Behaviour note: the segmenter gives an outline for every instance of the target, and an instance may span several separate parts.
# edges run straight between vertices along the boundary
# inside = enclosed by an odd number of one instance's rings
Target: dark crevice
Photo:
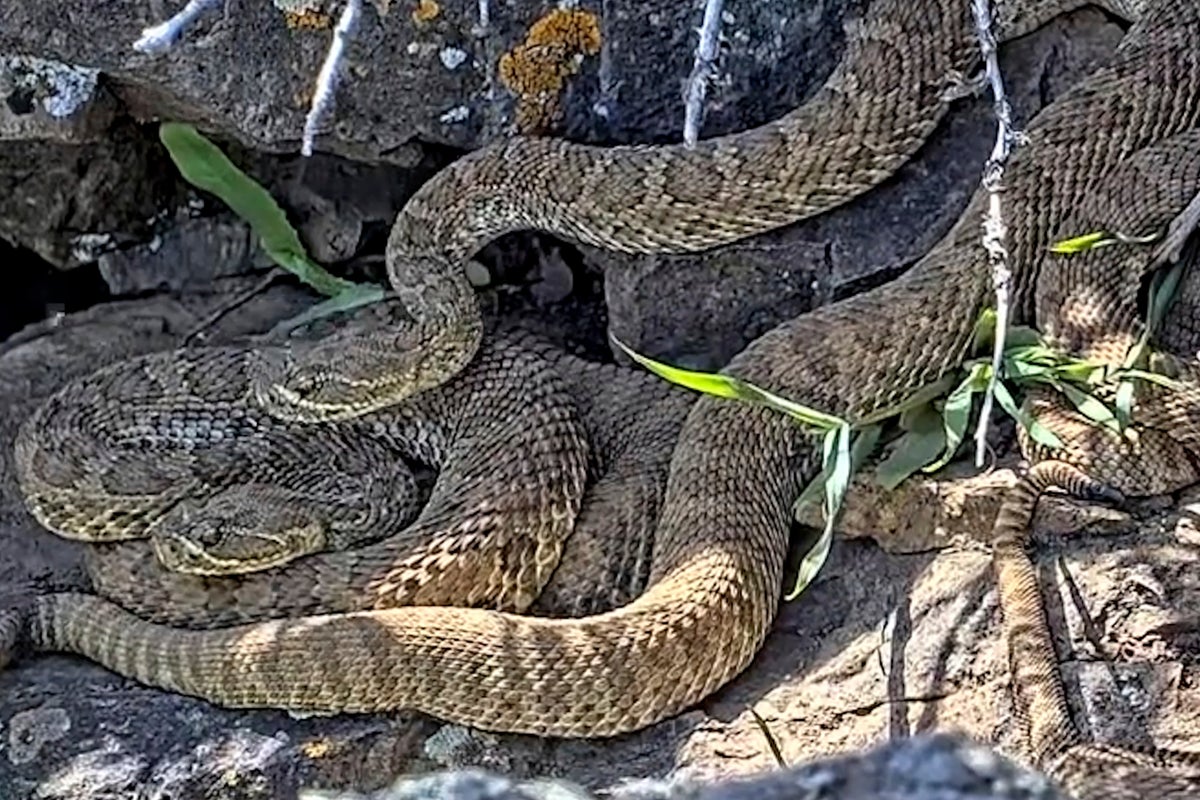
[[[95,264],[64,271],[55,268],[27,249],[15,247],[0,239],[0,263],[4,263],[6,279],[5,292],[0,293],[0,342],[25,326],[45,319],[57,313],[75,312],[110,299],[110,294]]]

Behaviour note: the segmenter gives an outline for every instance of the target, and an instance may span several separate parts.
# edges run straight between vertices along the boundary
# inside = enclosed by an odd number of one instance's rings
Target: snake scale
[[[478,608],[415,606],[317,614],[311,575],[291,580],[302,559],[270,579],[267,598],[251,592],[241,605],[210,591],[193,601],[237,608],[245,618],[288,617],[217,630],[186,630],[147,622],[96,596],[47,595],[0,619],[0,645],[13,643],[21,630],[35,647],[82,653],[141,681],[235,706],[277,706],[316,711],[412,708],[477,727],[562,736],[606,736],[648,725],[691,706],[746,668],[766,636],[778,602],[792,501],[819,466],[819,443],[778,416],[717,399],[701,398],[689,409],[671,458],[644,589],[630,603],[579,619],[547,619]],[[625,250],[702,249],[828,209],[870,188],[906,160],[935,126],[946,108],[946,77],[968,72],[978,59],[968,4],[962,0],[879,1],[848,36],[845,59],[814,99],[774,124],[706,143],[692,152],[670,147],[590,148],[555,141],[514,140],[463,158],[416,194],[398,218],[388,245],[389,276],[417,324],[366,340],[355,334],[330,338],[272,390],[275,406],[322,418],[350,417],[423,395],[472,363],[481,334],[473,301],[455,269],[483,241],[513,228],[540,227],[583,242]],[[1018,152],[1006,170],[1004,199],[1018,320],[1043,323],[1037,302],[1043,254],[1077,206],[1131,156],[1186,134],[1200,122],[1200,9],[1179,0],[1148,0],[1111,7],[1136,21],[1111,62],[1043,111],[1027,128],[1031,144]],[[987,197],[980,192],[945,239],[895,282],[787,321],[748,346],[725,371],[805,403],[853,420],[897,402],[958,366],[968,352],[978,312],[992,301],[987,255],[979,243],[978,221]],[[1012,36],[1077,3],[1000,4],[1001,32]],[[1083,279],[1102,287],[1129,277],[1085,270]],[[1179,188],[1198,188],[1192,175]]]

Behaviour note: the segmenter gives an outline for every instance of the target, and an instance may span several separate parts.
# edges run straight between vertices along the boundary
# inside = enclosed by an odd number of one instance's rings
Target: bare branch
[[[690,75],[686,96],[685,119],[683,138],[686,146],[690,148],[695,146],[703,116],[703,107],[708,83],[715,71],[715,63],[718,49],[723,0],[707,0],[702,25],[699,31],[699,43],[696,51],[693,69]]]
[[[985,167],[981,183],[990,196],[983,220],[983,245],[988,254],[996,300],[996,318],[991,376],[985,393],[975,434],[976,454],[976,467],[983,467],[986,451],[986,437],[994,400],[995,387],[1002,369],[1004,348],[1011,310],[1011,274],[1005,242],[1006,230],[1003,218],[1002,200],[1004,168],[1014,145],[1019,143],[1021,136],[1012,126],[1010,106],[1006,96],[997,54],[997,43],[991,27],[992,20],[989,0],[972,0],[971,6],[987,80],[991,90],[997,122],[997,132],[993,148]]]
[[[133,49],[148,54],[156,54],[166,51],[176,42],[185,29],[207,10],[217,4],[218,0],[189,0],[185,7],[167,21],[142,31],[141,37],[133,44]]]
[[[348,41],[361,14],[362,6],[361,0],[347,0],[334,31],[328,52],[317,78],[310,109],[305,121],[301,150],[302,155],[307,157],[312,155],[317,130],[332,105],[342,58]]]

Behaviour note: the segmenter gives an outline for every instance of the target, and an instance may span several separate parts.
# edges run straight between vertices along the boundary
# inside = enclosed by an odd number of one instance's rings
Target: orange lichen
[[[499,62],[499,76],[504,85],[518,97],[516,120],[518,131],[528,134],[544,133],[558,117],[561,110],[561,98],[567,79],[578,71],[583,58],[598,53],[602,42],[599,21],[595,14],[581,9],[554,9],[531,26],[524,42],[503,55]]]
[[[441,11],[439,3],[434,0],[418,0],[416,6],[411,15],[414,22],[420,24],[428,23],[438,17]]]
[[[322,11],[305,8],[296,10],[285,10],[283,14],[286,24],[289,28],[297,30],[326,30],[332,26],[332,16]]]
[[[601,45],[601,35],[599,21],[595,14],[585,10],[573,9],[554,9],[532,25],[526,37],[525,45],[553,45],[564,46],[582,54],[591,55],[598,53]]]
[[[303,754],[311,759],[318,759],[327,756],[333,749],[332,745],[329,739],[319,739],[307,741],[301,744],[300,749]]]

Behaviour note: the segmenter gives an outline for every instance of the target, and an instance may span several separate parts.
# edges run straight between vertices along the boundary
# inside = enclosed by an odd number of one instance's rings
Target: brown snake
[[[109,366],[62,388],[25,421],[17,437],[15,463],[27,507],[42,525],[64,537],[98,543],[150,536],[162,562],[175,571],[212,575],[269,568],[326,548],[341,550],[403,531],[422,508],[414,475],[404,459],[409,454],[445,462],[445,435],[419,424],[423,414],[452,412],[442,397],[432,396],[414,408],[415,414],[389,416],[383,426],[398,429],[399,448],[383,437],[364,436],[364,425],[289,426],[270,417],[253,401],[250,378],[257,352],[233,347],[192,350],[185,355],[154,353]]]
[[[766,411],[703,397],[691,408],[675,449],[645,590],[625,606],[576,620],[543,619],[480,609],[419,606],[275,620],[222,630],[188,631],[147,623],[97,597],[67,594],[36,598],[28,611],[28,634],[34,646],[82,653],[140,681],[232,705],[359,711],[411,708],[483,728],[567,736],[612,735],[669,717],[703,698],[744,669],[762,644],[777,610],[792,502],[818,467],[819,451],[811,437]],[[654,221],[680,219],[682,241],[696,248],[714,244],[698,232],[717,229],[732,239],[847,200],[906,159],[941,116],[943,79],[950,69],[966,70],[975,60],[974,32],[963,0],[881,4],[915,27],[904,45],[927,40],[917,59],[896,55],[906,80],[849,46],[846,61],[866,60],[857,83],[853,64],[837,71],[826,89],[784,123],[719,140],[676,162],[659,148],[616,149],[611,161],[558,142],[502,144],[491,150],[496,176],[479,172],[488,155],[469,156],[445,174],[467,197],[449,212],[429,206],[443,189],[422,190],[399,219],[389,247],[389,264],[418,274],[391,274],[406,305],[429,313],[417,332],[403,331],[384,344],[413,343],[453,314],[421,301],[430,285],[406,278],[447,273],[427,256],[406,260],[404,247],[429,247],[460,260],[482,239],[507,229],[470,209],[527,204],[545,213],[517,212],[504,226],[539,226],[550,214],[557,230],[583,241],[628,248],[675,245],[652,237]],[[902,400],[957,367],[967,352],[978,312],[992,301],[987,259],[978,239],[983,194],[975,196],[959,223],[918,265],[889,285],[803,315],[767,333],[735,358],[726,370],[775,392],[853,420]],[[1195,128],[1200,120],[1200,11],[1191,2],[1151,1],[1110,63],[1042,112],[1027,128],[1031,143],[1008,164],[1004,201],[1019,320],[1037,321],[1038,265],[1059,224],[1130,156]],[[830,168],[830,183],[855,187],[836,197],[812,181],[815,199],[739,203],[715,193],[722,155],[801,151],[804,143],[825,154],[796,169]],[[575,158],[587,168],[628,166],[646,182],[628,184],[608,174],[621,190],[597,193],[614,206],[593,205],[600,221],[630,206],[652,227],[624,244],[602,225],[587,227],[557,209],[552,169],[570,166]],[[830,122],[829,107],[844,113],[908,114],[909,124],[890,116],[883,129],[863,129],[862,117],[849,117],[849,132],[888,136],[889,147],[833,137],[819,141],[796,120]],[[312,369],[299,369],[284,386],[317,412],[335,404],[328,392],[367,384],[356,375],[324,383]],[[860,28],[866,43],[895,50],[903,35],[874,17]],[[460,227],[475,238],[440,251],[452,229]],[[544,167],[522,173],[531,151],[548,153]],[[915,96],[866,92],[894,81]],[[341,362],[370,376],[376,366],[350,357]],[[1086,272],[1100,287],[1129,277]],[[463,361],[461,355],[424,384],[437,383]],[[743,170],[756,160],[737,156],[724,162]],[[13,640],[21,619],[3,619]],[[394,371],[401,382],[414,373],[407,366]],[[866,155],[883,151],[889,160],[877,163]],[[442,345],[418,352],[441,358]],[[594,173],[576,171],[572,187]],[[1200,188],[1192,174],[1180,190]],[[847,152],[847,173],[835,162]],[[1160,208],[1171,219],[1180,207]]]

